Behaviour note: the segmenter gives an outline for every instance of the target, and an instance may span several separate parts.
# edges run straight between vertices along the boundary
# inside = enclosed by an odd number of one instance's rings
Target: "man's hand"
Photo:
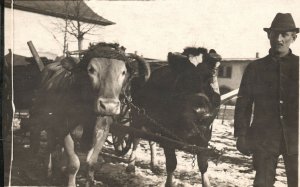
[[[241,153],[245,155],[250,156],[251,153],[250,150],[249,144],[248,144],[245,136],[241,136],[237,138],[237,142],[236,144],[237,150]]]

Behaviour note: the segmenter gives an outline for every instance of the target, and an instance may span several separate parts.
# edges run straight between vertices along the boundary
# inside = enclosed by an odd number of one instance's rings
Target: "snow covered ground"
[[[95,179],[102,182],[95,185],[101,187],[146,187],[163,186],[166,178],[165,165],[165,160],[162,148],[158,147],[157,155],[159,166],[163,172],[160,174],[152,174],[149,164],[150,160],[150,153],[149,146],[147,141],[142,141],[138,149],[137,157],[137,166],[135,174],[126,173],[126,160],[129,155],[125,155],[123,158],[117,157],[113,154],[113,147],[106,145],[102,155],[104,159],[104,164],[99,163],[96,168]],[[225,120],[222,125],[222,120],[217,119],[214,123],[211,144],[218,149],[226,149],[217,166],[213,161],[209,161],[209,168],[208,170],[212,186],[217,187],[246,187],[251,186],[254,178],[254,173],[250,157],[241,155],[235,148],[235,140],[233,136],[233,121],[229,120]],[[23,146],[28,143],[27,140],[15,135],[15,142],[12,184],[20,186],[25,185],[31,185],[44,186],[49,184],[45,178],[43,165],[39,164],[37,159],[29,158],[28,149]],[[197,165],[192,168],[192,159],[193,155],[185,153],[181,151],[176,152],[178,163],[175,175],[176,181],[179,187],[184,186],[201,186],[201,179]],[[275,187],[283,187],[287,186],[282,157],[280,158],[277,173]],[[85,155],[80,152],[80,159],[82,162],[80,171],[78,175],[78,186],[84,186],[85,176],[84,178]]]

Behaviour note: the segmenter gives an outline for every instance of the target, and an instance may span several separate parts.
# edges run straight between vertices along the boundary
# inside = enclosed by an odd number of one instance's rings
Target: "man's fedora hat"
[[[296,31],[294,32],[299,33],[299,28],[296,28],[295,23],[293,19],[291,14],[289,13],[284,14],[282,13],[277,13],[277,14],[274,19],[272,23],[270,28],[264,28],[264,31],[269,32],[270,30],[286,32],[291,31]]]

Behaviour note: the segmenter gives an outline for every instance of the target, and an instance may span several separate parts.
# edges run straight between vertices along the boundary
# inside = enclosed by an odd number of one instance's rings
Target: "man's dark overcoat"
[[[245,70],[241,83],[235,110],[235,120],[234,125],[236,137],[244,135],[247,136],[251,146],[252,151],[258,151],[261,149],[272,153],[279,154],[281,145],[285,145],[288,154],[298,154],[298,142],[299,94],[299,56],[294,55],[290,50],[289,54],[281,58],[276,58],[271,53],[265,57],[254,61],[249,64]]]

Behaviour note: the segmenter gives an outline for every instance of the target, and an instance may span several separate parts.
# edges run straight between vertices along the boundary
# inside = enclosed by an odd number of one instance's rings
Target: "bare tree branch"
[[[52,35],[54,39],[59,45],[63,46],[63,44],[59,41],[54,33],[47,27],[40,22],[39,22],[42,27],[52,34]]]
[[[70,27],[71,26],[75,31],[77,28],[77,26],[73,23],[76,21],[71,20],[70,24],[71,23]]]
[[[91,27],[84,31],[82,29],[82,33],[85,34],[89,32],[97,26],[95,25],[91,25]]]
[[[64,2],[64,7],[66,15],[63,23],[59,22],[58,21],[55,25],[58,29],[59,32],[64,33],[64,49],[66,48],[67,44],[67,39],[69,43],[71,38],[75,37],[77,41],[78,46],[78,50],[80,50],[82,45],[82,41],[83,41],[85,35],[93,35],[93,31],[97,28],[98,24],[90,24],[79,21],[84,16],[88,14],[89,8],[85,8],[84,10],[82,4],[85,2],[81,0],[71,0],[73,1],[67,0],[63,0]],[[68,35],[73,37],[69,38]],[[69,18],[72,16],[72,19]]]
[[[74,23],[73,21],[69,22],[71,23],[68,28],[71,29],[72,32],[77,32],[77,27]]]
[[[58,22],[51,22],[52,26],[53,24],[55,28],[59,30],[59,32],[64,33],[65,31],[65,27],[62,23]]]
[[[81,26],[82,29],[80,29],[84,32],[87,30],[91,30],[91,28],[95,28],[97,26],[94,24],[82,24],[82,28]]]
[[[84,30],[92,24],[82,23],[81,26],[82,30]]]
[[[93,36],[98,35],[99,35],[99,33],[95,33],[87,32],[89,33],[85,33],[85,35]]]
[[[78,38],[78,34],[75,32],[69,31],[68,29],[65,31],[71,35],[76,36],[74,37]]]

